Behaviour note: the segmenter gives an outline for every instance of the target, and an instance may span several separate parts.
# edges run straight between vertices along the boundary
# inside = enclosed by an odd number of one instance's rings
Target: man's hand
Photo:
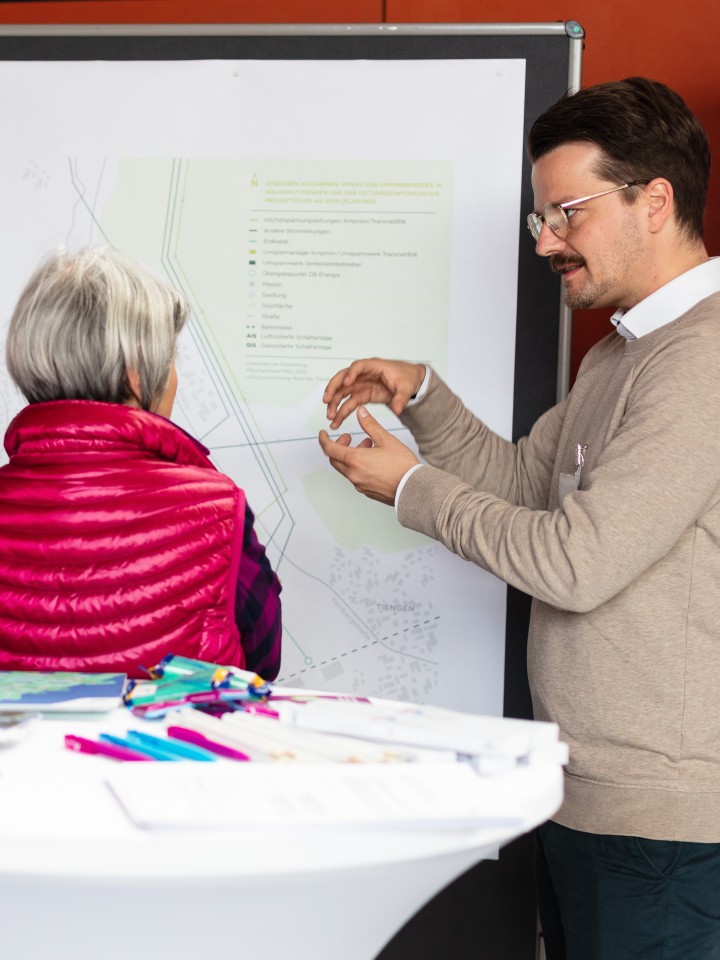
[[[425,376],[425,366],[418,364],[374,358],[355,361],[348,367],[338,372],[329,382],[323,394],[323,400],[327,405],[327,416],[333,429],[339,427],[348,416],[362,404],[373,402],[388,404],[395,414],[399,415],[405,407],[409,399],[417,393]]]
[[[416,456],[399,440],[386,430],[361,406],[358,410],[358,421],[367,435],[355,448],[350,446],[351,438],[347,433],[333,441],[324,430],[320,432],[319,441],[323,451],[329,459],[332,466],[352,483],[358,491],[370,498],[393,506],[398,485],[407,471],[419,462]]]

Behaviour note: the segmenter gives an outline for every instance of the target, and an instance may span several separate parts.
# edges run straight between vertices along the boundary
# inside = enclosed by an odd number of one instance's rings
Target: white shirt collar
[[[720,291],[720,257],[715,257],[687,271],[661,287],[628,311],[619,308],[610,319],[620,333],[631,341],[656,330],[680,316],[703,299]]]

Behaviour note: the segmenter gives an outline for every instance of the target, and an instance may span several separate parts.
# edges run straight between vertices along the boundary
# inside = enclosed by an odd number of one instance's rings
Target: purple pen
[[[245,700],[248,696],[247,692],[235,689],[227,689],[223,688],[210,691],[203,691],[189,694],[186,699],[187,702],[193,704],[204,704],[223,701]]]
[[[166,732],[169,737],[191,743],[224,757],[240,761],[248,761],[252,759],[249,755],[233,748],[217,742],[210,739],[199,732],[185,727],[172,725],[167,727]]]

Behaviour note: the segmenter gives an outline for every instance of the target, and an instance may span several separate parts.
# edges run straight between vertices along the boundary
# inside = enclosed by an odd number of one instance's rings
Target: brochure
[[[119,706],[127,677],[125,673],[91,673],[56,671],[0,671],[0,711],[95,712],[109,711]]]

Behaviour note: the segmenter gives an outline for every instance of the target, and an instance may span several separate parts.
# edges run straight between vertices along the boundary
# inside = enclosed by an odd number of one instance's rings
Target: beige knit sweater
[[[410,477],[399,500],[400,523],[441,541],[451,550],[534,597],[527,661],[536,719],[556,721],[570,749],[564,804],[554,820],[581,831],[705,842],[720,842],[720,294],[711,295],[674,321],[633,342],[613,332],[586,355],[569,398],[543,415],[528,436],[515,446],[490,432],[434,374],[425,398],[402,414],[428,464]],[[561,474],[574,475],[577,443],[587,447],[578,489],[560,498]]]

